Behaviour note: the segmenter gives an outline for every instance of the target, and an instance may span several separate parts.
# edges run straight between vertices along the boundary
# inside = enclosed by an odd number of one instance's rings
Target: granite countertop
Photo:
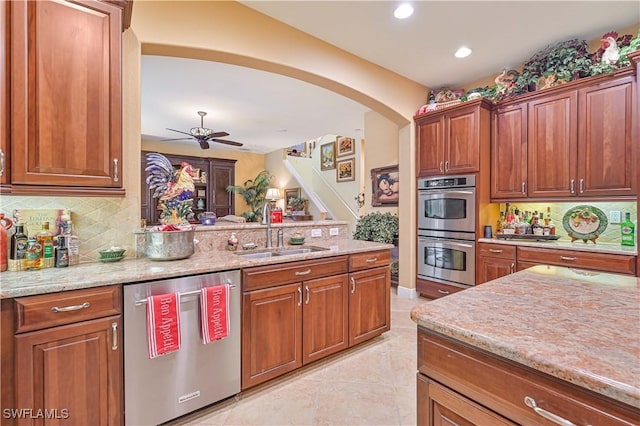
[[[572,243],[569,239],[561,239],[553,241],[534,241],[508,240],[493,238],[479,238],[477,242],[533,247],[570,250],[583,251],[598,253],[604,253],[626,255],[638,255],[638,250],[636,246],[622,246],[618,244],[604,243],[599,243],[595,244],[591,242],[585,243],[581,240]]]
[[[328,257],[393,248],[393,244],[389,244],[347,239],[292,246],[285,246],[285,248],[302,248],[312,246],[324,247],[329,250],[293,255],[253,259],[239,256],[235,253],[250,253],[254,251],[220,251],[196,253],[187,259],[168,261],[154,261],[147,258],[138,259],[126,258],[120,262],[110,263],[85,263],[65,268],[49,268],[36,271],[4,272],[0,273],[0,299],[18,297],[116,284],[124,284],[219,271],[245,268],[249,267]]]
[[[640,407],[640,278],[541,265],[414,307],[411,313],[411,318],[421,326],[463,342],[635,407]]]

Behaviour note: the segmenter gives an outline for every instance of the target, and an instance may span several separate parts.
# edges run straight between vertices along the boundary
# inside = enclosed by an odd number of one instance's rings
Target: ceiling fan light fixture
[[[190,132],[193,136],[198,137],[205,137],[209,135],[214,131],[212,130],[207,128],[201,127],[195,127],[190,129]]]
[[[469,56],[472,52],[473,51],[469,48],[465,46],[461,46],[463,47],[458,48],[454,55],[457,58],[464,58]]]
[[[394,11],[394,16],[398,19],[405,19],[412,15],[414,10],[412,6],[410,4],[406,3],[401,3]]]

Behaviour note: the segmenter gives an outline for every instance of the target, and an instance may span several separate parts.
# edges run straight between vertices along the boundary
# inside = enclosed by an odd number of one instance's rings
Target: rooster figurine
[[[145,170],[147,173],[146,183],[153,192],[153,197],[159,199],[158,208],[163,210],[160,219],[161,223],[182,224],[188,224],[190,218],[193,218],[194,214],[192,209],[193,201],[192,196],[195,189],[193,181],[193,169],[190,164],[183,162],[180,169],[175,172],[169,160],[164,156],[158,153],[149,153],[146,155],[147,163]]]
[[[602,42],[601,46],[604,50],[601,61],[607,64],[614,64],[618,61],[620,57],[619,50],[616,39],[619,35],[615,32],[611,32],[603,35]]]

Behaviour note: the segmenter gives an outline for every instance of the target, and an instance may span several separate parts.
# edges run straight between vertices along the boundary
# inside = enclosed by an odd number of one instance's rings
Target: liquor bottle
[[[504,212],[500,211],[500,216],[497,222],[496,230],[496,234],[501,234],[506,220]]]
[[[53,234],[49,230],[49,222],[42,222],[42,228],[40,232],[36,236],[37,242],[42,248],[41,252],[42,266],[44,268],[49,268],[54,267],[54,253]]]
[[[77,265],[79,262],[79,239],[74,230],[72,221],[70,219],[67,223],[65,236],[67,237],[68,249],[69,262],[69,266],[73,265]]]
[[[635,246],[635,224],[631,221],[629,212],[625,212],[625,220],[621,224],[621,245],[626,246]]]
[[[25,269],[26,263],[26,254],[28,241],[28,237],[24,230],[24,224],[20,223],[17,223],[15,232],[11,238],[9,264],[10,270],[21,271]]]
[[[540,223],[539,216],[535,213],[537,213],[536,211],[532,217],[531,228],[532,234],[540,236],[544,233],[543,227]]]
[[[555,235],[556,233],[556,228],[555,224],[551,218],[550,207],[547,207],[547,217],[549,220],[550,235]]]
[[[36,237],[29,237],[27,244],[26,259],[26,263],[25,270],[37,270],[42,269],[42,259],[41,257],[42,247],[37,241]]]
[[[65,235],[61,235],[56,238],[55,255],[55,268],[68,267],[69,265],[68,242],[68,237]]]

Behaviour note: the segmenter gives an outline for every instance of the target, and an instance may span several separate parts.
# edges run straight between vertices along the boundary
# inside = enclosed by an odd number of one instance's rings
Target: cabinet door
[[[21,334],[15,337],[16,362],[15,393],[16,397],[15,406],[19,408],[32,408],[36,410],[58,410],[49,414],[56,415],[62,424],[66,415],[74,425],[119,425],[123,423],[122,395],[122,355],[121,344],[122,340],[120,315],[111,317],[88,321]],[[25,424],[46,424],[43,418],[37,419],[26,419]]]
[[[580,195],[593,196],[636,195],[635,181],[636,163],[632,137],[634,131],[633,108],[633,96],[635,85],[633,77],[626,77],[618,80],[584,88],[579,91],[578,175],[578,191]]]
[[[0,134],[0,185],[10,184],[10,170],[9,168],[10,160],[9,156],[10,136],[10,104],[9,89],[10,85],[9,78],[10,74],[9,47],[9,35],[10,23],[9,18],[10,14],[9,10],[10,2],[0,2],[0,22],[3,29],[0,33]]]
[[[447,173],[470,173],[479,171],[479,156],[480,120],[478,107],[474,107],[469,109],[464,109],[450,113],[446,116],[445,127],[446,134],[444,148],[444,171]]]
[[[103,2],[33,1],[11,1],[12,27],[11,65],[12,163],[11,181],[15,184],[122,188],[121,45],[121,9]]]
[[[515,260],[503,259],[484,256],[479,256],[478,261],[478,272],[477,283],[480,284],[502,277],[515,272]]]
[[[444,115],[426,118],[417,121],[417,136],[416,140],[417,146],[417,176],[419,177],[442,174],[444,171]]]
[[[287,372],[294,370],[302,365],[302,289],[300,283],[287,285],[250,292],[243,294],[242,327],[242,390],[246,389],[254,385],[264,382]]]
[[[213,211],[215,212],[217,217],[221,217],[235,214],[235,197],[233,193],[229,193],[226,189],[229,185],[235,185],[235,160],[230,160],[212,159],[210,166],[210,179],[209,179],[211,203]]]
[[[341,275],[317,279],[304,282],[303,331],[303,364],[311,362],[347,348],[349,343],[348,334],[348,307],[348,277],[346,273]]]
[[[491,152],[491,198],[511,198],[526,197],[527,167],[527,104],[519,104],[499,109],[494,113]]]
[[[350,273],[349,292],[349,346],[353,346],[371,338],[375,337],[390,329],[390,267],[382,267],[364,271]]]
[[[539,99],[529,102],[528,110],[528,197],[550,197],[571,196],[577,194],[577,184],[575,180],[577,171],[577,91],[572,91]]]

